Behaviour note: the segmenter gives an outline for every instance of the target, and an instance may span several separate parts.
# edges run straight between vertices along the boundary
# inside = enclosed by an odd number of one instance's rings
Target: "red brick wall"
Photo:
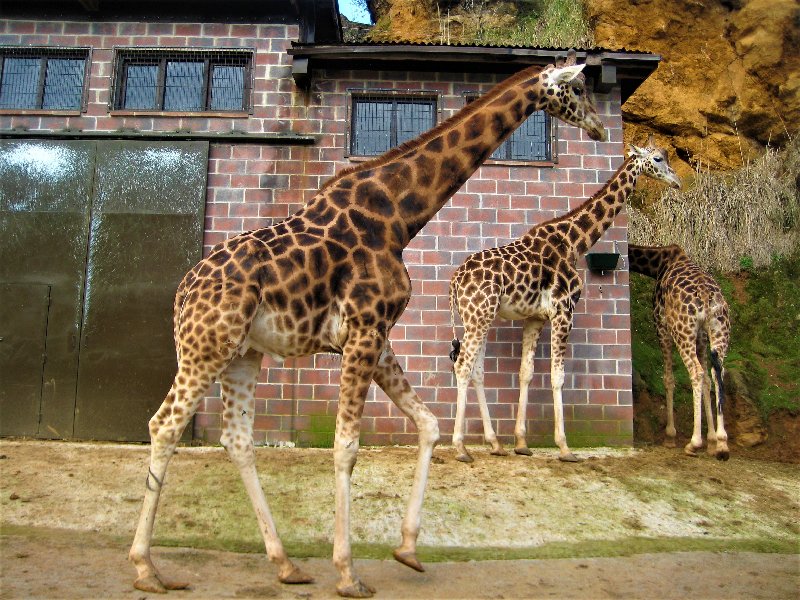
[[[93,51],[87,111],[72,115],[0,115],[0,128],[111,130],[294,132],[317,135],[316,145],[214,144],[210,147],[205,248],[239,232],[268,225],[288,216],[313,194],[326,179],[351,162],[344,157],[347,89],[393,88],[434,90],[439,94],[440,121],[463,106],[465,92],[484,92],[503,77],[457,73],[315,72],[310,93],[295,89],[286,49],[299,32],[295,25],[43,22],[0,20],[0,45],[92,46]],[[611,136],[609,142],[595,143],[572,126],[558,125],[557,164],[551,167],[484,165],[411,243],[404,253],[415,294],[390,337],[411,384],[439,419],[444,441],[451,436],[455,411],[455,383],[448,354],[452,335],[447,293],[450,274],[472,252],[511,241],[537,223],[568,211],[598,189],[623,159],[619,90],[596,98]],[[564,397],[567,436],[571,444],[629,444],[632,439],[632,413],[628,273],[625,267],[603,277],[587,272],[567,355]],[[113,48],[131,46],[190,47],[243,47],[256,49],[253,114],[246,118],[114,115],[108,108]],[[329,443],[338,392],[339,357],[320,355],[278,363],[266,358],[257,390],[256,443]],[[490,333],[486,361],[486,385],[491,414],[501,441],[511,441],[516,410],[521,327],[502,321]],[[552,445],[552,400],[549,384],[549,327],[540,340],[529,395],[529,443]],[[364,412],[362,444],[415,443],[415,427],[373,386]],[[195,418],[195,435],[209,441],[218,441],[221,427],[219,389],[215,385]],[[467,409],[469,443],[481,443],[482,426],[472,391]],[[610,251],[613,240],[626,242],[626,218],[622,214],[596,247]]]

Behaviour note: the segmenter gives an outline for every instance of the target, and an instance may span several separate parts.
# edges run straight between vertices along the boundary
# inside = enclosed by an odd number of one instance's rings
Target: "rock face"
[[[731,429],[728,433],[734,443],[743,447],[752,447],[764,443],[768,437],[767,430],[753,400],[750,396],[743,375],[737,371],[729,371],[725,381],[725,391],[729,405],[724,414],[732,416]]]
[[[584,0],[597,47],[653,52],[663,57],[660,67],[623,106],[627,142],[641,143],[651,132],[659,142],[672,145],[683,164],[675,165],[684,174],[698,166],[730,170],[760,155],[767,144],[780,147],[800,132],[800,5],[797,0]],[[442,42],[445,28],[455,36],[452,41],[471,42],[462,36],[470,31],[464,11],[473,5],[482,11],[480,17],[501,23],[503,18],[514,20],[519,12],[519,2],[505,0],[491,3],[461,0],[368,0],[377,21],[369,36],[374,41]]]
[[[645,51],[659,54],[664,58],[658,69],[623,106],[627,141],[640,141],[650,132],[673,145],[677,154],[687,165],[726,169],[740,167],[742,163],[759,155],[765,145],[781,146],[797,133],[800,120],[800,6],[795,0],[595,0],[586,0],[587,12],[594,31],[596,45],[608,48]]]

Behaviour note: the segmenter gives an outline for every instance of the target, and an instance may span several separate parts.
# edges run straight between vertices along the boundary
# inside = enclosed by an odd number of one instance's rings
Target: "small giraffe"
[[[729,346],[730,326],[728,305],[717,282],[689,258],[679,246],[652,247],[628,245],[630,271],[656,279],[653,314],[664,363],[664,381],[667,405],[667,425],[664,446],[675,448],[676,429],[674,425],[673,404],[674,386],[672,346],[674,342],[691,377],[693,393],[694,423],[692,438],[683,451],[688,455],[697,457],[697,450],[703,446],[701,431],[701,397],[706,408],[708,452],[720,460],[728,460],[729,452],[723,416],[724,393],[723,386],[724,369],[723,365]],[[716,398],[717,427],[715,431],[710,395],[707,354],[709,344]]]
[[[471,380],[476,390],[483,423],[485,440],[492,445],[492,455],[506,455],[492,427],[484,390],[484,360],[487,334],[495,317],[509,320],[524,319],[519,403],[515,426],[515,454],[531,455],[526,439],[526,415],[529,385],[533,374],[533,358],[538,339],[545,323],[551,322],[551,381],[554,405],[555,441],[560,450],[559,459],[566,462],[578,461],[567,445],[563,421],[562,390],[564,379],[564,356],[576,306],[582,292],[583,285],[575,265],[578,258],[594,245],[609,227],[633,190],[640,173],[664,181],[677,188],[681,183],[670,166],[666,152],[648,140],[648,148],[632,146],[628,157],[601,190],[567,215],[535,226],[520,238],[507,245],[478,252],[472,255],[455,271],[450,284],[451,315],[454,323],[457,309],[464,327],[463,345],[454,339],[451,355],[458,384],[457,407],[453,438],[459,462],[473,462],[463,442],[467,391]]]
[[[157,505],[168,464],[181,434],[212,381],[220,379],[224,401],[222,444],[238,467],[256,514],[269,559],[276,565],[281,583],[307,583],[313,579],[294,565],[283,549],[256,473],[252,433],[254,414],[254,391],[264,353],[279,359],[328,352],[342,354],[340,387],[334,443],[335,500],[334,563],[341,575],[336,592],[345,597],[370,597],[375,591],[354,572],[350,543],[350,480],[358,452],[361,417],[369,385],[373,380],[415,424],[419,433],[419,451],[410,498],[401,528],[402,542],[393,555],[400,562],[419,571],[425,570],[415,555],[421,509],[433,448],[439,438],[438,422],[411,388],[388,342],[389,332],[406,307],[411,295],[411,281],[402,260],[402,250],[484,161],[534,110],[541,110],[586,130],[593,139],[604,139],[606,134],[573,53],[567,65],[525,68],[431,130],[373,159],[339,172],[296,214],[275,225],[239,235],[219,244],[182,279],[174,303],[174,333],[179,369],[164,402],[150,421],[151,457],[142,509],[130,555],[139,576],[133,585],[142,591],[157,592],[186,587],[185,583],[168,581],[158,572],[149,555]]]

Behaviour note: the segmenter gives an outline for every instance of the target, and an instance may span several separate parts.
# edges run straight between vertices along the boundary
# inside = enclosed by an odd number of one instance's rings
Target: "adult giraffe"
[[[729,456],[723,413],[724,395],[723,381],[724,373],[724,360],[728,351],[730,336],[729,308],[720,287],[713,277],[700,268],[679,246],[649,247],[630,244],[628,248],[630,271],[653,278],[656,282],[653,301],[653,315],[664,364],[664,380],[667,406],[666,447],[675,448],[675,434],[673,402],[675,382],[673,372],[672,346],[674,342],[691,378],[693,394],[693,435],[683,450],[687,455],[696,456],[703,443],[701,429],[701,399],[706,409],[708,452],[721,460],[727,460]],[[716,410],[712,411],[706,354],[710,346],[712,373],[715,386]],[[715,429],[714,412],[717,420]]]
[[[680,187],[680,181],[670,166],[666,152],[652,144],[652,137],[644,149],[632,146],[628,157],[601,190],[568,214],[533,227],[525,235],[507,245],[478,252],[470,256],[455,272],[451,279],[450,290],[451,318],[455,324],[455,310],[460,314],[464,330],[463,345],[455,337],[451,354],[458,385],[457,408],[453,437],[457,461],[473,462],[463,442],[467,391],[471,380],[476,390],[486,439],[492,446],[492,455],[506,455],[492,427],[485,397],[483,364],[487,334],[495,317],[512,320],[524,319],[520,380],[520,393],[515,428],[515,453],[530,455],[526,440],[526,414],[529,384],[532,378],[534,353],[540,333],[548,319],[551,324],[551,383],[554,406],[555,441],[559,448],[559,459],[568,462],[578,461],[567,445],[563,419],[562,392],[564,377],[564,359],[575,308],[582,292],[583,285],[575,266],[577,259],[595,244],[612,223],[633,190],[640,174],[665,181],[674,187]]]
[[[277,565],[280,582],[305,584],[313,579],[296,567],[284,552],[256,473],[252,436],[254,409],[253,393],[264,353],[281,359],[329,351],[343,355],[334,445],[336,503],[333,560],[341,575],[336,592],[345,597],[369,597],[375,592],[354,573],[350,544],[350,480],[359,445],[360,420],[370,382],[374,380],[403,412],[413,420],[419,432],[418,460],[407,511],[401,529],[402,543],[393,553],[398,561],[422,572],[416,553],[421,507],[433,448],[439,437],[437,421],[409,385],[388,343],[389,332],[410,300],[411,283],[402,259],[402,250],[482,163],[534,110],[541,110],[586,130],[593,139],[604,139],[605,133],[573,53],[565,66],[529,67],[508,79],[437,127],[377,158],[344,170],[325,184],[300,211],[277,225],[238,235],[218,245],[184,277],[177,291],[174,307],[174,334],[179,368],[168,395],[149,423],[152,448],[143,506],[130,554],[139,575],[134,586],[149,593],[183,588],[186,584],[167,581],[159,574],[149,555],[157,505],[167,466],[181,434],[211,382],[220,378],[224,402],[222,443],[239,470],[255,510],[269,559]]]

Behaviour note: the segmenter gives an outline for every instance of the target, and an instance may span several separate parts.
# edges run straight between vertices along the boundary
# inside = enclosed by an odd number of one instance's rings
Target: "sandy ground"
[[[800,598],[800,468],[796,465],[751,459],[736,453],[724,464],[703,455],[695,460],[662,448],[643,450],[577,449],[583,463],[559,464],[552,449],[534,451],[534,457],[490,457],[485,449],[475,448],[475,463],[466,466],[453,460],[453,448],[437,447],[424,508],[420,555],[428,570],[421,575],[390,560],[359,558],[365,556],[387,556],[396,542],[413,471],[413,448],[362,449],[353,479],[353,538],[358,572],[386,598]],[[131,588],[134,572],[126,557],[141,502],[148,455],[147,446],[1,440],[0,445],[0,507],[2,511],[0,598],[152,598]],[[172,461],[157,521],[154,558],[164,573],[192,582],[191,590],[171,593],[172,598],[333,598],[337,575],[329,557],[333,523],[332,451],[319,449],[259,448],[257,469],[289,553],[314,557],[298,559],[318,579],[313,585],[281,586],[263,552],[255,521],[235,470],[219,448],[181,448]],[[447,561],[454,548],[463,553],[461,562]],[[511,551],[515,560],[482,560],[506,556]]]

